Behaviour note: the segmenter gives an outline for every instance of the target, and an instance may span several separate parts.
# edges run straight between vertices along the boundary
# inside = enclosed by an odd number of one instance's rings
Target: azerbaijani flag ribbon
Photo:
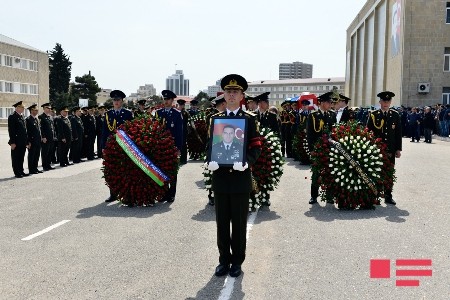
[[[126,133],[122,130],[118,128],[115,138],[117,142],[124,151],[137,166],[156,182],[159,186],[163,186],[165,181],[169,181],[169,177],[166,175],[145,156],[142,152]]]

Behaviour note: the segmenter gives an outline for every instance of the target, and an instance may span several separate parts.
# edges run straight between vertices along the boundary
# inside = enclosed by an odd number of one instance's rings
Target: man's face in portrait
[[[229,144],[230,142],[231,144],[234,138],[235,132],[235,130],[233,128],[229,127],[225,127],[222,134],[223,142]]]

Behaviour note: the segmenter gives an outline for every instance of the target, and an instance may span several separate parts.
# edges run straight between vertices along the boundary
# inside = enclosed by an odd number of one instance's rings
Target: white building
[[[109,98],[110,100],[110,94],[112,90],[110,89],[102,89],[101,91],[96,94],[97,98],[97,103],[100,104],[104,104]]]
[[[178,97],[178,95],[183,96],[189,96],[189,79],[185,79],[184,75],[182,70],[176,70],[176,73],[170,76],[166,79],[166,89],[170,90],[176,94]]]
[[[151,97],[152,96],[156,95],[156,88],[152,85],[154,84],[145,84],[144,86],[140,86],[138,90],[137,89],[137,94],[138,98],[142,99]]]
[[[221,79],[220,79],[218,80],[217,80],[215,85],[210,86],[209,85],[206,93],[207,93],[209,97],[215,97],[217,96],[217,92],[221,92],[222,90],[220,85],[221,81]]]
[[[248,83],[248,90],[245,92],[251,96],[256,96],[266,92],[270,92],[269,97],[269,105],[279,106],[285,99],[295,97],[301,95],[301,93],[306,92],[314,93],[318,96],[327,92],[332,91],[334,86],[336,86],[339,93],[343,93],[345,86],[345,77],[333,77],[331,78],[318,78],[300,79],[278,80],[267,80],[253,81]]]

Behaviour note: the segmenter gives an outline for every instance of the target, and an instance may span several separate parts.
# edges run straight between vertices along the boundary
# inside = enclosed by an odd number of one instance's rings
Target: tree
[[[63,105],[64,97],[63,95],[68,93],[69,89],[69,84],[71,76],[71,66],[72,64],[59,43],[57,43],[53,50],[49,54],[49,83],[50,103],[57,108]]]
[[[195,101],[196,99],[199,103],[199,107],[200,109],[204,109],[210,106],[210,102],[207,100],[210,98],[207,93],[203,92],[204,91],[199,91],[199,93],[194,98]]]
[[[71,93],[78,103],[78,99],[82,98],[83,99],[89,99],[88,104],[89,106],[97,104],[97,98],[96,94],[101,91],[101,89],[96,81],[94,76],[92,76],[90,70],[89,73],[82,76],[81,77],[77,76],[75,78],[75,83],[71,83]],[[72,104],[78,104],[77,102]]]

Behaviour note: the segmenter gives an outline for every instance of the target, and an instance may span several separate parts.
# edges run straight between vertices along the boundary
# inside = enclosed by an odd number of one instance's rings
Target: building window
[[[446,7],[447,5],[446,14],[446,23],[449,24],[450,24],[450,2],[447,2]]]
[[[450,87],[443,87],[442,101],[443,102],[441,103],[445,105],[450,104]]]
[[[37,67],[38,63],[38,62],[33,61],[29,61],[29,69],[33,71],[38,71]]]
[[[330,86],[326,86],[326,90],[329,91],[330,90]]]
[[[38,93],[38,86],[36,85],[30,85],[30,94],[32,94],[37,95]]]
[[[444,60],[444,71],[446,72],[450,72],[450,47],[445,47]]]
[[[13,87],[13,83],[11,82],[5,82],[5,92],[13,93],[14,92]]]
[[[0,92],[3,92],[3,83],[4,82],[0,81]]]
[[[13,60],[12,56],[5,56],[5,66],[10,66],[11,68],[13,64]]]
[[[24,94],[28,94],[28,85],[26,84],[20,84],[20,93]]]
[[[21,59],[20,63],[20,67],[23,69],[28,69],[28,60],[24,59]]]
[[[6,116],[8,116],[12,114],[13,114],[14,110],[13,108],[6,108]]]
[[[292,91],[292,87],[288,87],[288,91]]]

